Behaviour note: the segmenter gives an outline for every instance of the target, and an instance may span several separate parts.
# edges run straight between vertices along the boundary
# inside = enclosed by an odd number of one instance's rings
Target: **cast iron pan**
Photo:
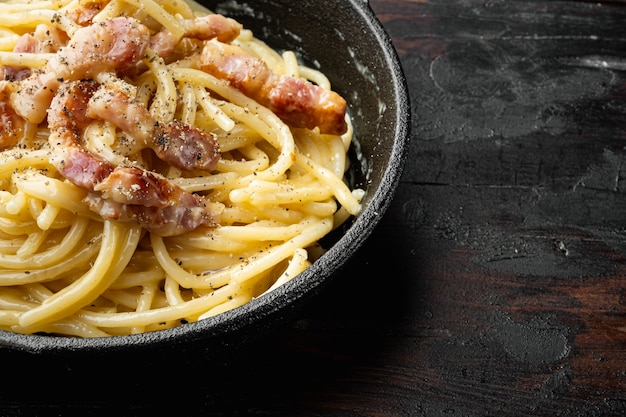
[[[146,355],[157,349],[159,353],[174,352],[178,355],[187,350],[201,350],[206,357],[219,354],[233,346],[241,347],[289,320],[332,279],[350,271],[343,269],[345,263],[359,248],[379,222],[391,201],[405,161],[409,141],[410,109],[405,80],[397,55],[388,37],[365,0],[285,0],[199,1],[212,10],[237,19],[275,49],[296,51],[305,63],[326,73],[337,91],[347,99],[354,120],[357,145],[351,151],[350,179],[354,185],[367,188],[363,212],[342,230],[325,239],[323,244],[330,249],[306,271],[279,289],[230,312],[195,323],[186,324],[172,329],[135,335],[85,339],[39,335],[23,335],[0,331],[0,351],[33,354],[40,356],[58,355],[62,356],[91,355],[139,354]]]

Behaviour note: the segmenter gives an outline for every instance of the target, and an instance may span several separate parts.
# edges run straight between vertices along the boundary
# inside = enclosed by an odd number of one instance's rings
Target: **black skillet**
[[[343,266],[370,235],[390,204],[404,165],[409,137],[410,109],[404,76],[394,47],[366,1],[360,0],[284,0],[214,1],[206,0],[200,2],[214,11],[235,18],[274,48],[294,50],[305,63],[328,74],[334,89],[347,99],[358,143],[351,151],[352,165],[349,178],[355,186],[368,188],[361,214],[343,229],[323,240],[328,251],[306,271],[279,289],[230,312],[195,323],[186,324],[172,329],[135,335],[85,339],[39,335],[23,335],[0,331],[0,353],[14,352],[38,357],[52,355],[67,357],[79,355],[95,356],[139,354],[143,356],[155,351],[180,353],[189,349],[200,349],[207,358],[216,355],[233,346],[241,347],[289,320],[334,278],[351,273]]]

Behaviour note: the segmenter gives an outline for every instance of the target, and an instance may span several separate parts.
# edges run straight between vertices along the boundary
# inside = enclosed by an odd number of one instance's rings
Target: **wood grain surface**
[[[623,2],[463,0],[428,1],[370,0],[370,4],[393,39],[406,74],[412,101],[412,142],[408,163],[397,194],[387,215],[345,272],[295,323],[235,353],[221,363],[188,362],[183,355],[173,370],[129,364],[125,381],[92,363],[76,370],[61,362],[47,376],[7,374],[16,381],[3,395],[6,415],[102,415],[243,416],[574,416],[589,417],[626,415],[626,6]],[[54,377],[66,374],[65,383]]]

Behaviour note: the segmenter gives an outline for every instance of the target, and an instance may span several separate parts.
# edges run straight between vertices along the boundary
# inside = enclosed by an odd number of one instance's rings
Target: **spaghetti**
[[[175,0],[13,0],[0,5],[0,111],[0,329],[26,334],[39,333],[78,337],[101,337],[156,331],[207,318],[242,305],[287,282],[307,268],[320,253],[319,240],[359,211],[364,190],[350,190],[344,180],[352,136],[350,120],[342,110],[342,99],[331,91],[329,80],[320,72],[300,65],[292,52],[277,53],[234,21]]]

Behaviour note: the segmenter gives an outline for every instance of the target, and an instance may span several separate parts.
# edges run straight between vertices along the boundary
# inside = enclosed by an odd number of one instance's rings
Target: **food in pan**
[[[323,251],[318,241],[359,212],[364,190],[350,188],[345,180],[353,134],[345,100],[332,90],[328,79],[319,71],[301,65],[293,51],[276,52],[233,19],[210,12],[202,12],[179,0],[20,0],[0,4],[0,328],[12,332],[81,337],[101,337],[156,331],[203,319],[240,306],[285,283],[307,268]]]

